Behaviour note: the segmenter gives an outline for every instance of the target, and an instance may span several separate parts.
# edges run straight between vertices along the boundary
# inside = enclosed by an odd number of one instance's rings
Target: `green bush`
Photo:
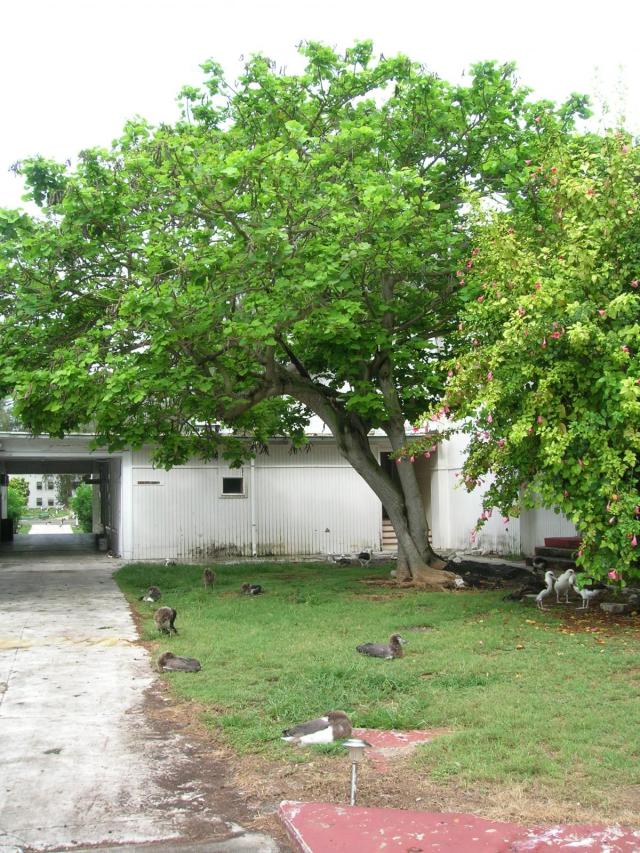
[[[23,513],[27,505],[27,501],[22,484],[19,479],[16,481],[10,479],[7,493],[8,499],[7,516],[13,520],[13,525],[14,533],[18,531]]]
[[[70,502],[71,508],[77,517],[79,526],[83,532],[92,532],[93,520],[93,490],[91,485],[87,484],[81,484],[76,490]]]

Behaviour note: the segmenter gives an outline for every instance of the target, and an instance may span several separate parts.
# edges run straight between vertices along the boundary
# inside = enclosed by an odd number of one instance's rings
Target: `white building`
[[[223,462],[194,460],[167,471],[152,467],[150,450],[110,452],[90,449],[91,435],[72,435],[62,440],[11,433],[0,434],[0,481],[6,484],[7,474],[66,473],[88,476],[94,485],[94,532],[106,535],[110,549],[129,560],[153,560],[169,558],[185,561],[228,556],[322,555],[392,547],[380,500],[338,452],[333,436],[321,434],[310,435],[308,448],[292,454],[286,441],[273,440],[267,452],[239,469],[231,469]],[[415,463],[436,551],[464,550],[475,547],[503,554],[531,553],[546,535],[571,535],[575,529],[559,516],[537,512],[505,524],[498,516],[491,519],[475,541],[470,534],[481,511],[481,493],[468,494],[457,485],[464,447],[461,440],[446,441],[430,459],[419,458]],[[382,436],[370,438],[374,451],[382,457],[390,450],[386,439]],[[6,517],[6,501],[3,496],[2,517]]]
[[[55,480],[53,476],[40,473],[20,474],[19,476],[28,481],[29,487],[29,492],[27,505],[28,509],[56,509],[60,507],[58,500],[57,489]]]

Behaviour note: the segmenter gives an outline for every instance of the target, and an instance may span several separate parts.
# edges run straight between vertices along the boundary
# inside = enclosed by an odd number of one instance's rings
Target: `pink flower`
[[[400,464],[402,462],[402,458],[400,457],[399,457],[395,460],[396,462],[396,464]]]
[[[537,418],[537,422],[538,424],[542,424],[543,422],[543,417],[540,415],[538,415]]]
[[[616,570],[612,570],[608,572],[608,577],[612,580],[616,581],[620,579],[620,576]]]
[[[500,438],[497,442],[498,446],[500,447],[504,447],[506,443],[506,441],[504,438]]]
[[[480,249],[476,247],[472,250],[471,254],[474,256],[474,257],[478,255],[480,251]]]
[[[542,348],[546,348],[547,346],[547,340],[545,336],[542,341],[541,346]]]
[[[477,302],[481,303],[484,301],[485,297],[484,295],[481,295],[477,297]]]
[[[490,425],[493,421],[493,417],[491,413],[489,413],[487,417],[487,421]]]
[[[524,308],[523,307],[519,307],[517,310],[517,312],[521,317],[525,315],[526,312]]]
[[[528,159],[524,161],[525,163],[525,165],[531,165],[532,161],[533,160]]]
[[[640,515],[640,506],[638,505],[636,505],[635,509],[635,513],[636,515]]]
[[[474,264],[472,260],[468,260],[465,265],[467,269],[469,269],[473,268]]]
[[[556,174],[557,172],[557,167],[553,166],[550,171],[551,171],[552,174]]]
[[[636,547],[638,543],[637,540],[636,535],[634,534],[632,539],[631,542],[632,547]]]
[[[551,338],[555,339],[559,339],[562,335],[562,332],[558,331],[555,331],[551,333]]]
[[[626,353],[629,353],[630,351],[628,346],[626,345],[622,345],[621,350]]]
[[[424,458],[430,458],[431,455],[430,452],[424,452],[423,454]]]
[[[569,497],[569,492],[566,490],[563,491],[563,495],[565,498]]]
[[[433,453],[437,451],[437,444],[436,446],[435,444],[431,446],[430,451]]]
[[[509,522],[509,517],[507,516],[503,516],[502,519],[503,523],[506,524]]]
[[[636,289],[638,288],[640,284],[640,280],[636,279],[634,280],[632,280],[631,283],[630,282],[632,288]]]
[[[412,455],[410,458],[410,462],[413,463],[415,462],[415,456]]]
[[[488,381],[492,381],[493,379],[493,375],[492,371],[489,371],[487,374],[487,379]]]
[[[601,317],[605,317],[606,315],[606,311],[603,309],[598,309],[598,313]]]
[[[534,283],[534,288],[538,291],[541,287],[542,286],[540,281],[538,281]]]
[[[456,276],[459,278],[461,278],[464,276],[464,272],[461,270],[457,270],[456,272]]]
[[[447,374],[447,375],[450,379],[454,375],[453,370],[449,370]]]

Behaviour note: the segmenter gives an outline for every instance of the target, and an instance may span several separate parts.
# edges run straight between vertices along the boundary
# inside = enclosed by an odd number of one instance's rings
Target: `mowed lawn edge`
[[[503,591],[432,593],[375,583],[388,578],[389,567],[339,567],[329,563],[257,563],[215,565],[216,583],[210,591],[202,585],[203,566],[131,563],[118,569],[114,577],[141,618],[142,639],[152,645],[154,657],[166,650],[200,659],[202,672],[165,674],[176,694],[205,706],[204,723],[217,729],[238,754],[263,754],[275,760],[292,761],[292,747],[279,739],[282,728],[333,709],[346,710],[355,726],[390,729],[447,728],[451,732],[418,749],[414,760],[418,769],[434,782],[536,784],[548,792],[573,789],[583,805],[611,798],[616,788],[640,785],[637,732],[640,721],[640,643],[637,630],[623,627],[612,637],[597,629],[574,631],[563,625],[557,612],[542,613],[520,603],[502,601]],[[160,637],[152,619],[157,605],[136,600],[153,583],[163,590],[160,603],[178,611],[176,637]],[[364,657],[354,650],[361,641],[385,641],[396,631],[408,640],[403,659],[386,661]],[[316,750],[342,755],[341,747],[317,747],[296,751],[294,761],[310,760]],[[242,582],[261,583],[266,593],[248,597],[239,593]]]

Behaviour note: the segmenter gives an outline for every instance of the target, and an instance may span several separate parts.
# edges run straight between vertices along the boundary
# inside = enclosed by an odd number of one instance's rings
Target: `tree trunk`
[[[400,487],[381,466],[371,450],[367,434],[368,430],[356,417],[331,405],[329,401],[305,383],[293,385],[289,376],[286,391],[309,407],[325,421],[336,440],[339,451],[368,484],[381,501],[387,512],[398,540],[398,581],[408,572],[413,581],[430,589],[441,590],[452,586],[456,574],[442,570],[446,564],[433,550],[428,541],[428,529],[422,499],[413,466],[405,463],[397,467],[407,469],[400,472]],[[403,422],[401,428],[395,423],[392,430],[386,429],[393,448],[398,449],[405,440]]]
[[[401,479],[402,489],[398,487],[374,457],[366,437],[350,431],[346,431],[338,437],[338,446],[342,454],[365,480],[380,499],[394,528],[398,542],[398,582],[402,581],[407,572],[414,582],[436,589],[452,586],[455,574],[442,570],[446,564],[433,550],[428,541],[428,530],[422,499],[413,467]]]

